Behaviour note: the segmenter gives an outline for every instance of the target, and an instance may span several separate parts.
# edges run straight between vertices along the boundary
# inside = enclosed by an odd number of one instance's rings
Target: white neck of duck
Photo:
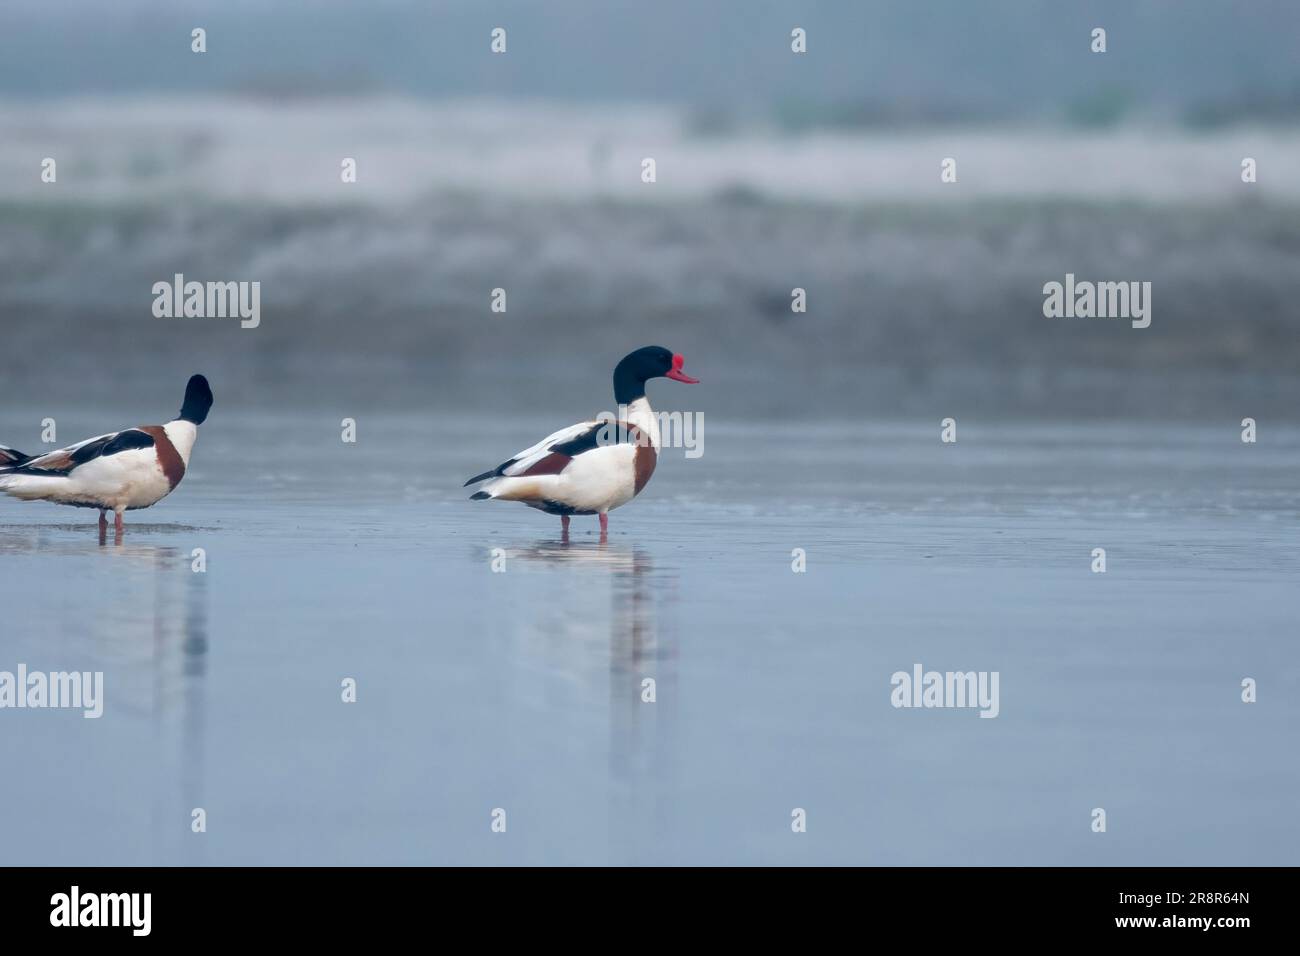
[[[188,467],[192,450],[197,436],[197,427],[192,422],[180,419],[166,423],[163,427],[166,435],[176,449],[184,464]]]
[[[641,396],[630,403],[624,409],[620,409],[620,413],[628,423],[635,426],[648,434],[653,448],[657,451],[660,449],[660,433],[658,419],[645,396]]]

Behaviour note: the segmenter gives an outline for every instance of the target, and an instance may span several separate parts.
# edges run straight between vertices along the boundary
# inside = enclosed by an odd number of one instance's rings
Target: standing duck
[[[571,515],[598,515],[601,535],[608,533],[608,512],[628,502],[643,489],[655,470],[660,442],[658,421],[646,398],[645,386],[648,379],[664,377],[692,385],[699,381],[682,372],[684,357],[664,348],[651,346],[632,351],[616,365],[613,376],[614,396],[619,409],[620,420],[598,419],[577,423],[552,434],[489,471],[469,479],[464,486],[486,481],[482,488],[471,496],[472,500],[496,499],[518,501],[561,518],[563,532],[567,535]]]
[[[124,511],[150,507],[171,492],[184,477],[199,425],[205,421],[214,398],[204,375],[190,377],[179,416],[166,424],[140,426],[88,439],[72,446],[33,457],[0,445],[0,491],[22,500],[44,500],[60,504],[100,509],[99,523],[101,534],[107,527],[106,512],[115,512],[115,533],[122,534]]]

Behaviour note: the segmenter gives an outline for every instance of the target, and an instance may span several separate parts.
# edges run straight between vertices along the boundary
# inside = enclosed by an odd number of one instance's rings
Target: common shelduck
[[[617,364],[612,378],[619,419],[599,419],[580,422],[552,434],[493,469],[469,479],[464,486],[487,481],[483,488],[472,495],[471,500],[497,499],[521,502],[561,518],[563,532],[567,534],[571,515],[598,515],[602,536],[608,531],[608,512],[628,502],[645,487],[656,467],[661,438],[657,418],[646,398],[645,385],[650,378],[664,377],[692,385],[699,381],[683,373],[684,356],[653,345],[631,352]]]
[[[29,456],[10,448],[0,448],[0,491],[19,499],[48,501],[60,504],[100,509],[99,522],[101,533],[107,528],[106,511],[115,512],[115,532],[122,533],[124,511],[150,507],[175,489],[185,475],[199,425],[205,421],[214,398],[204,375],[193,375],[188,382],[182,407],[177,418],[163,425],[140,426],[88,439],[72,446],[37,456]]]

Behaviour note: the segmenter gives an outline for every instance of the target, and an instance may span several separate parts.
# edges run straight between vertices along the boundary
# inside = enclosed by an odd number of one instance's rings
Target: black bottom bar
[[[1260,929],[1278,931],[1287,923],[1279,905],[1296,874],[1287,869],[841,869],[781,871],[771,869],[626,871],[599,874],[579,869],[541,874],[525,870],[316,869],[105,869],[28,868],[0,870],[0,915],[7,943],[38,935],[52,941],[75,932],[80,943],[131,937],[203,943],[281,938],[332,943],[380,938],[421,929],[476,926],[497,938],[515,925],[542,938],[555,934],[567,937],[624,918],[633,937],[699,921],[732,937],[765,936],[777,922],[817,935],[841,925],[859,934],[911,926],[929,940],[949,937],[983,941],[1104,936],[1145,941],[1202,938],[1228,945]]]

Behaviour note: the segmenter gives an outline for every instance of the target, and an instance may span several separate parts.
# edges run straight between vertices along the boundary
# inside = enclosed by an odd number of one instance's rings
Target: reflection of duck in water
[[[190,559],[190,553],[175,546],[166,545],[162,546],[139,544],[129,545],[121,538],[115,538],[115,547],[101,551],[101,547],[108,543],[104,529],[100,530],[97,543],[91,546],[84,538],[50,538],[48,532],[83,532],[85,526],[71,525],[13,525],[0,532],[0,555],[37,554],[81,555],[97,552],[109,555],[115,559],[125,559],[130,562],[162,568],[166,568]],[[173,525],[145,525],[140,527],[147,530],[183,533],[196,533],[213,529]]]
[[[197,435],[197,428],[206,418],[214,399],[205,376],[193,375],[187,385],[183,405],[177,418],[163,425],[140,426],[103,435],[39,456],[29,456],[10,448],[0,447],[0,491],[23,500],[43,500],[65,505],[98,508],[101,535],[106,530],[106,511],[115,512],[115,533],[123,533],[123,512],[152,506],[175,489],[184,476]]]
[[[592,602],[592,613],[576,621],[566,605],[539,613],[533,620],[545,628],[553,625],[570,634],[590,626],[593,637],[604,632],[607,622],[611,668],[629,671],[647,657],[655,658],[659,654],[654,600],[655,570],[650,554],[643,548],[612,546],[604,538],[598,543],[571,543],[567,537],[559,540],[544,540],[527,547],[505,549],[506,559],[514,566],[521,564],[582,572],[556,586],[561,596],[570,591],[583,594]],[[610,615],[605,623],[595,611],[599,593],[605,588],[598,583],[604,577],[609,583]],[[547,616],[551,610],[555,612],[553,622]]]
[[[676,704],[680,697],[676,682],[677,572],[670,560],[665,568],[647,548],[595,542],[591,538],[570,542],[566,539],[541,540],[527,546],[505,548],[506,566],[534,580],[517,593],[545,598],[526,602],[527,614],[510,614],[511,657],[524,672],[563,680],[563,711],[579,723],[559,722],[560,727],[574,726],[573,746],[604,747],[609,764],[610,844],[617,858],[653,858],[667,794],[675,792]],[[595,737],[592,715],[600,713],[602,695],[606,696],[607,741]],[[553,698],[530,702],[530,706],[553,707]]]
[[[542,540],[528,547],[517,549],[507,549],[508,558],[529,562],[562,566],[587,566],[593,568],[601,567],[615,573],[626,573],[639,574],[649,569],[649,558],[642,549],[610,546],[607,539],[596,542],[573,542],[566,536],[560,539]]]
[[[593,420],[572,425],[519,452],[494,469],[470,478],[465,486],[486,481],[482,489],[471,496],[472,500],[497,499],[518,501],[561,518],[563,532],[567,535],[571,515],[598,515],[602,535],[608,531],[608,511],[627,503],[642,490],[655,470],[660,442],[658,421],[646,398],[645,385],[650,378],[665,377],[684,383],[698,383],[681,371],[684,358],[661,347],[643,347],[624,357],[615,368],[613,379],[615,395],[623,421]]]

